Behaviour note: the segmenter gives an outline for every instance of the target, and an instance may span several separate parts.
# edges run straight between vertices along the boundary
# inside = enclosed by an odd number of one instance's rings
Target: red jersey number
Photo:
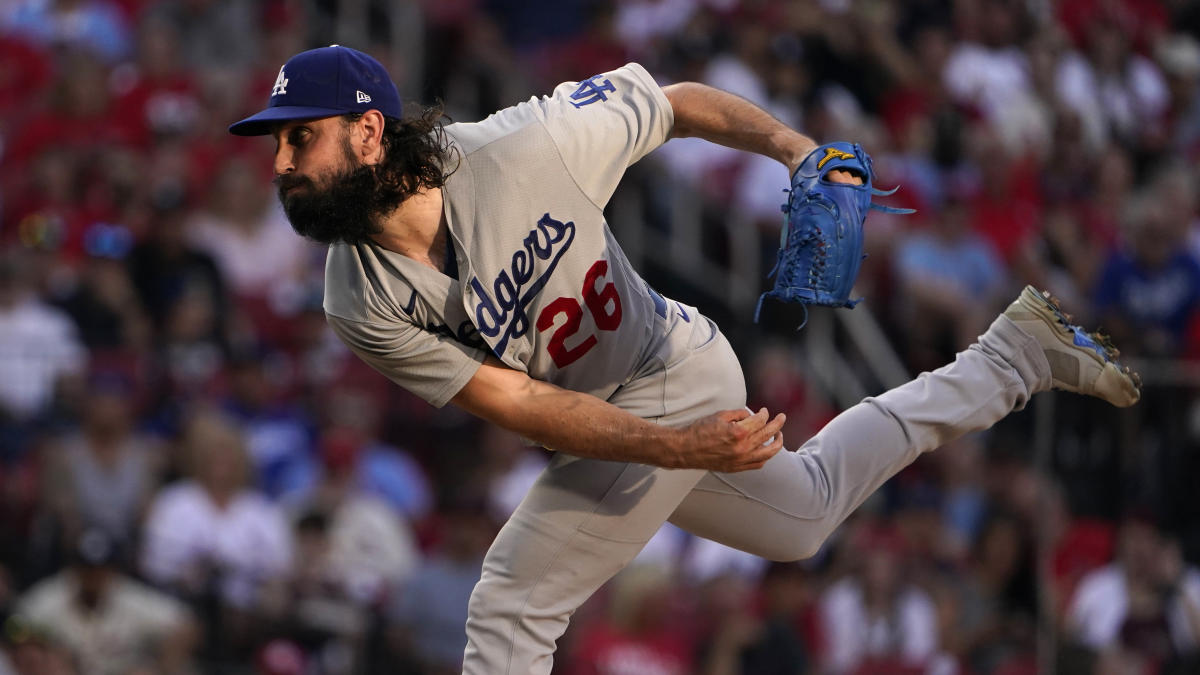
[[[595,335],[590,335],[574,347],[567,347],[566,341],[580,331],[583,312],[583,307],[577,298],[562,296],[549,303],[540,313],[536,322],[537,331],[543,332],[554,326],[559,315],[565,315],[565,320],[554,332],[547,346],[547,350],[556,366],[561,369],[575,362],[595,346],[597,339]],[[614,331],[619,327],[622,319],[621,299],[613,282],[605,283],[597,289],[597,285],[603,281],[608,271],[608,261],[598,260],[591,266],[586,274],[582,291],[584,302],[596,325],[599,330]]]

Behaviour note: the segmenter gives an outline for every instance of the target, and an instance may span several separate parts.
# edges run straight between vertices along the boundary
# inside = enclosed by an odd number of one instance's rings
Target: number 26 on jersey
[[[620,325],[622,317],[621,300],[614,283],[604,281],[608,271],[608,261],[598,260],[589,269],[585,276],[582,292],[583,303],[574,297],[562,296],[547,304],[537,317],[536,327],[539,332],[544,332],[555,326],[560,315],[566,318],[554,331],[547,346],[548,351],[556,366],[561,369],[575,362],[594,347],[598,341],[596,335],[590,334],[574,347],[567,347],[567,341],[581,329],[584,307],[590,313],[598,330],[615,331]]]

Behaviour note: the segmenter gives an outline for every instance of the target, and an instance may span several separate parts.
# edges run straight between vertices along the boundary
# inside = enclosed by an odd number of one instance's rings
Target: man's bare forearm
[[[582,457],[618,461],[630,461],[669,468],[684,467],[681,430],[662,426],[633,415],[596,397],[532,381],[531,392],[523,405],[511,408],[503,421],[505,426],[549,448]]]
[[[553,450],[587,458],[634,462],[669,468],[694,468],[730,472],[758,468],[782,447],[781,428],[786,419],[782,414],[771,420],[765,410],[753,415],[744,409],[721,411],[684,427],[668,427],[645,420],[591,395],[566,390],[507,368],[490,356],[477,373],[452,400],[454,404],[486,420],[522,435]]]
[[[694,82],[685,82],[666,86],[663,90],[672,106],[674,114],[672,137],[698,137],[721,145],[770,157],[784,164],[791,173],[816,146],[813,139],[789,127],[753,103],[734,94]]]

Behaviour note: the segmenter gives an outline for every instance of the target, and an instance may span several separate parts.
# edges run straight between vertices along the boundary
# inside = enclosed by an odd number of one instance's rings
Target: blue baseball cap
[[[318,118],[377,109],[386,117],[401,119],[402,106],[398,91],[383,65],[371,56],[354,49],[337,45],[300,52],[286,62],[279,71],[266,109],[231,125],[228,130],[234,135],[253,136],[269,134],[273,123],[293,120]]]

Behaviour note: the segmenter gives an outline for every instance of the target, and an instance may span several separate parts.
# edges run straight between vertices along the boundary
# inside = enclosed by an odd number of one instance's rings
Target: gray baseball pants
[[[463,673],[473,675],[549,674],[557,639],[562,635],[574,610],[630,561],[666,520],[703,537],[773,560],[797,560],[813,555],[835,527],[885,481],[920,455],[968,432],[985,429],[1026,403],[1032,394],[1050,387],[1049,367],[1038,343],[1001,315],[976,344],[958,354],[954,362],[844,411],[795,452],[781,451],[760,470],[730,474],[691,470],[668,470],[639,464],[583,459],[558,453],[496,538],[485,559],[482,576],[470,600]],[[657,364],[617,392],[609,401],[640,416],[673,426],[684,425],[717,411],[745,406],[744,379],[737,359],[723,335],[686,324],[674,327],[658,353]]]

